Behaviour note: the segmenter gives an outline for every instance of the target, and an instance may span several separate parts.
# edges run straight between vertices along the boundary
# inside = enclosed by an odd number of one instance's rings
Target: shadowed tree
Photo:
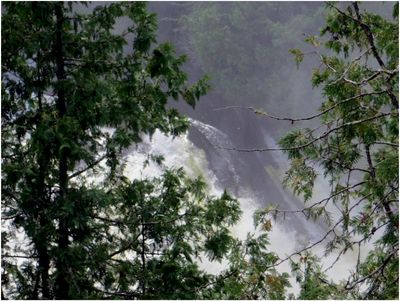
[[[231,235],[229,227],[238,221],[240,214],[239,203],[226,193],[219,197],[206,196],[206,185],[199,179],[188,179],[181,170],[165,170],[163,177],[144,180],[129,180],[124,176],[123,151],[140,142],[143,134],[153,134],[156,130],[175,136],[187,130],[188,120],[166,105],[169,99],[182,99],[194,107],[199,97],[206,92],[208,85],[205,77],[190,87],[181,68],[186,58],[176,56],[170,44],[155,44],[156,17],[148,13],[144,3],[119,2],[95,7],[69,2],[8,2],[2,4],[2,217],[4,231],[2,235],[2,297],[18,299],[145,299],[180,299],[213,298],[218,296],[265,297],[274,292],[261,286],[263,280],[260,275],[270,272],[283,281],[278,293],[283,293],[287,276],[265,268],[277,259],[266,250],[266,236],[239,241]],[[212,275],[200,270],[198,263],[202,256],[208,256],[211,261],[229,260],[228,268],[217,275]],[[240,287],[233,279],[226,287],[224,280],[241,276]],[[162,164],[162,158],[149,155],[150,159]],[[250,276],[253,282],[244,285]]]
[[[326,25],[321,32],[325,39],[310,35],[306,40],[312,47],[311,51],[291,50],[299,64],[306,55],[315,55],[320,58],[320,66],[313,71],[312,85],[321,87],[324,100],[318,114],[303,118],[277,117],[251,107],[247,108],[264,117],[295,123],[319,118],[321,125],[315,128],[294,129],[280,140],[281,149],[242,149],[238,151],[265,151],[282,150],[287,153],[291,164],[283,182],[292,188],[296,194],[303,196],[306,202],[311,198],[315,180],[320,170],[329,182],[331,189],[329,196],[298,211],[285,211],[273,206],[258,212],[260,221],[270,212],[275,216],[299,212],[312,219],[324,219],[330,229],[321,239],[277,262],[276,266],[298,254],[303,259],[304,269],[295,263],[294,272],[303,274],[298,278],[302,285],[301,298],[310,299],[334,297],[388,299],[397,298],[398,292],[398,103],[398,2],[394,5],[393,20],[362,10],[358,3],[348,4],[329,4]],[[326,255],[335,250],[338,254],[335,264],[346,251],[357,250],[359,254],[356,265],[349,278],[338,284],[329,283],[325,280],[324,271],[315,256],[304,256],[308,250],[320,244],[326,244]],[[360,253],[367,243],[374,244],[365,260],[361,260]],[[331,51],[329,55],[320,50],[324,46]],[[331,217],[334,210],[339,217]]]
[[[14,277],[21,278],[18,284],[21,295],[29,285],[31,290],[24,295],[29,298],[44,297],[70,298],[78,295],[71,293],[78,277],[75,265],[84,271],[83,258],[78,258],[74,250],[78,238],[73,236],[79,231],[78,237],[88,239],[91,226],[91,216],[99,204],[89,202],[95,192],[84,180],[78,178],[89,172],[96,172],[103,162],[109,186],[118,185],[120,174],[119,156],[122,150],[141,141],[140,134],[153,133],[157,128],[165,133],[176,135],[187,129],[188,121],[174,110],[166,107],[168,98],[183,98],[193,106],[198,98],[205,92],[207,85],[204,79],[192,87],[186,86],[186,75],[180,69],[185,57],[176,57],[170,45],[166,44],[151,46],[155,41],[156,20],[154,15],[147,13],[143,3],[114,3],[108,6],[96,7],[90,14],[79,13],[76,4],[70,3],[4,3],[2,19],[2,143],[2,185],[3,217],[10,220],[14,227],[23,229],[33,247],[29,256],[37,257],[37,266],[30,262],[24,264],[24,273],[32,275],[33,279],[22,279],[21,271],[5,262],[5,270],[14,271]],[[113,31],[114,23],[123,17],[127,25],[120,34]],[[50,267],[54,262],[55,271],[50,273]],[[10,236],[4,234],[4,243]],[[109,204],[103,203],[104,209]]]

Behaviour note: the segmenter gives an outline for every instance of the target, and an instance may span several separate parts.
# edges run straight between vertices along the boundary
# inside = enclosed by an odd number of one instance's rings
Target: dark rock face
[[[223,148],[251,149],[256,148],[276,148],[275,138],[278,127],[287,126],[281,122],[263,118],[246,109],[219,109],[233,104],[215,90],[202,97],[195,109],[182,102],[171,101],[170,105],[183,114],[190,117],[192,126],[189,131],[189,139],[199,148],[205,152],[210,168],[216,175],[220,186],[240,198],[242,191],[250,191],[255,198],[261,208],[269,204],[277,204],[282,209],[298,209],[303,206],[302,202],[288,191],[282,188],[278,175],[267,172],[267,168],[281,173],[285,168],[282,155],[274,151],[260,152],[240,152]],[[176,18],[185,13],[185,6],[171,2],[163,3],[158,2],[149,5],[150,10],[157,12],[159,20]],[[177,53],[185,53],[185,47],[173,27],[173,22],[168,22],[159,27],[159,41],[171,41],[177,48]],[[302,215],[292,215],[289,228],[295,229],[303,233],[309,233],[307,224]],[[190,79],[199,79],[203,72],[190,61],[186,64],[185,69]],[[246,106],[246,99],[241,105]],[[314,228],[311,235],[316,235]]]

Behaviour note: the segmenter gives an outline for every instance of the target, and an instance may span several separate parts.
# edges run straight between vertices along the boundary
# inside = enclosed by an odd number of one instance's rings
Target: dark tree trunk
[[[62,213],[62,209],[66,201],[68,182],[67,170],[68,158],[67,150],[64,148],[60,150],[59,161],[59,174],[58,178],[60,189],[58,202],[61,213],[59,218],[58,241],[58,256],[56,262],[56,288],[55,297],[58,299],[70,299],[70,289],[69,276],[68,249],[69,245],[67,220],[66,216]],[[64,18],[63,13],[63,3],[59,2],[55,7],[56,23],[56,42],[55,47],[57,68],[56,73],[58,83],[57,94],[57,106],[59,117],[62,121],[66,113],[66,106],[65,91],[63,85],[65,78],[63,48],[63,39],[62,35]]]
[[[47,246],[48,242],[47,231],[48,223],[52,223],[46,217],[46,208],[49,204],[46,194],[45,174],[48,167],[50,155],[46,146],[44,146],[42,150],[40,150],[38,163],[39,167],[38,180],[34,195],[35,197],[33,204],[37,204],[37,210],[35,214],[35,219],[39,221],[38,229],[37,233],[33,239],[38,255],[38,267],[39,277],[41,280],[42,299],[50,299],[50,292],[48,278],[50,263],[50,258]]]
[[[35,201],[38,205],[38,212],[36,217],[39,221],[39,231],[40,235],[34,240],[39,259],[38,264],[38,281],[40,278],[41,282],[40,286],[42,293],[42,299],[50,299],[50,291],[48,278],[50,265],[50,258],[47,246],[48,241],[46,232],[46,228],[49,222],[46,218],[46,209],[49,205],[49,200],[46,194],[46,186],[45,177],[48,171],[50,156],[49,147],[44,139],[42,137],[40,141],[41,148],[39,149],[38,160],[39,171],[36,189],[36,199]],[[42,124],[42,116],[43,112],[42,99],[43,94],[40,86],[38,96],[39,118],[38,123]],[[41,55],[39,50],[37,55],[38,59],[37,64],[38,80],[41,84],[41,69],[40,59]],[[35,288],[36,292],[38,289],[36,286]]]

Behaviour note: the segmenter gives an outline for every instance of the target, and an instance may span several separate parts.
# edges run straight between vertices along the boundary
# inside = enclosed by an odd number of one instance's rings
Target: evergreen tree
[[[290,169],[286,173],[285,183],[293,188],[295,193],[303,196],[306,202],[310,200],[318,171],[322,171],[324,177],[329,180],[331,190],[328,197],[305,207],[299,212],[314,220],[321,218],[328,224],[329,230],[320,240],[289,256],[299,255],[304,256],[303,252],[321,243],[326,244],[326,254],[336,250],[339,258],[349,250],[361,251],[367,242],[373,243],[374,248],[368,252],[368,256],[364,262],[359,257],[354,270],[349,278],[336,286],[335,294],[347,298],[393,299],[398,297],[398,129],[398,49],[398,3],[394,5],[393,20],[362,10],[357,3],[341,5],[327,3],[329,14],[322,34],[326,39],[310,35],[306,40],[312,47],[312,51],[290,50],[295,56],[296,62],[300,63],[307,54],[314,54],[321,58],[321,65],[314,70],[312,81],[314,86],[322,87],[324,99],[318,114],[304,118],[287,118],[275,117],[259,110],[255,113],[293,123],[320,118],[320,127],[296,129],[289,133],[279,141],[283,151],[287,153],[291,163]],[[302,290],[300,297],[308,299],[326,298],[329,286],[320,279],[323,271],[316,260],[312,260],[300,279]],[[276,207],[271,207],[263,211],[278,215],[288,213]],[[332,211],[336,206],[339,217],[333,219]],[[320,49],[325,45],[330,55]],[[245,151],[269,151],[267,149]]]
[[[181,169],[166,170],[162,177],[144,180],[131,180],[124,177],[123,151],[140,142],[143,134],[153,134],[156,130],[176,136],[188,129],[188,120],[166,105],[169,99],[183,99],[193,107],[208,87],[205,77],[190,87],[182,68],[185,57],[176,57],[170,44],[155,44],[156,17],[147,12],[145,4],[123,2],[91,7],[85,3],[40,2],[3,2],[2,27],[2,220],[4,226],[2,236],[2,298],[25,299],[145,299],[187,299],[223,297],[242,298],[282,296],[287,285],[287,275],[279,275],[270,265],[278,259],[266,250],[266,235],[241,241],[233,237],[228,228],[239,220],[240,210],[238,202],[226,193],[219,197],[207,196],[205,183],[200,179],[188,179]],[[204,254],[212,261],[228,260],[227,268],[218,275],[212,275],[200,269],[198,264]],[[267,288],[262,285],[269,273],[282,285]],[[157,162],[162,165],[162,157],[152,157]]]
[[[97,257],[96,253],[107,252],[99,247],[94,255],[89,249],[82,250],[85,241],[90,241],[99,226],[93,223],[93,215],[108,209],[111,204],[106,197],[121,181],[121,165],[119,159],[122,150],[141,141],[141,134],[152,134],[157,128],[165,133],[176,135],[187,129],[188,121],[173,109],[166,107],[168,98],[183,98],[193,106],[208,87],[204,79],[193,86],[186,86],[186,74],[180,70],[185,57],[176,57],[170,45],[164,44],[154,47],[156,24],[155,15],[147,13],[143,3],[118,3],[97,7],[91,13],[79,13],[82,8],[72,3],[19,2],[3,4],[2,29],[2,185],[3,219],[9,219],[14,229],[22,229],[28,238],[30,246],[28,256],[34,259],[16,267],[6,260],[10,255],[6,250],[7,241],[12,241],[12,233],[3,233],[4,282],[15,283],[18,294],[13,297],[74,298],[88,296],[93,283],[84,288],[80,286],[94,261],[85,265],[86,260]],[[107,179],[101,188],[89,185],[84,175],[90,172],[96,175],[100,168]],[[114,24],[123,17],[131,24],[118,34],[113,31]]]

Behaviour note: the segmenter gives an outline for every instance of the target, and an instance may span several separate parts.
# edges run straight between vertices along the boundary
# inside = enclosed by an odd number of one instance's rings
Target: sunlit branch
[[[379,76],[381,74],[387,74],[390,76],[392,76],[398,72],[398,69],[396,69],[392,71],[386,70],[379,70],[374,73],[368,77],[361,80],[361,81],[356,82],[345,78],[344,80],[347,82],[357,86],[360,86],[365,84]],[[385,91],[389,94],[390,93],[389,90]]]
[[[332,82],[326,85],[328,86],[333,85],[337,83],[342,80],[348,81],[348,80],[345,76],[354,65],[354,63],[358,62],[359,60],[371,50],[371,47],[362,52],[357,58],[356,58],[351,61],[349,65],[339,78]]]

